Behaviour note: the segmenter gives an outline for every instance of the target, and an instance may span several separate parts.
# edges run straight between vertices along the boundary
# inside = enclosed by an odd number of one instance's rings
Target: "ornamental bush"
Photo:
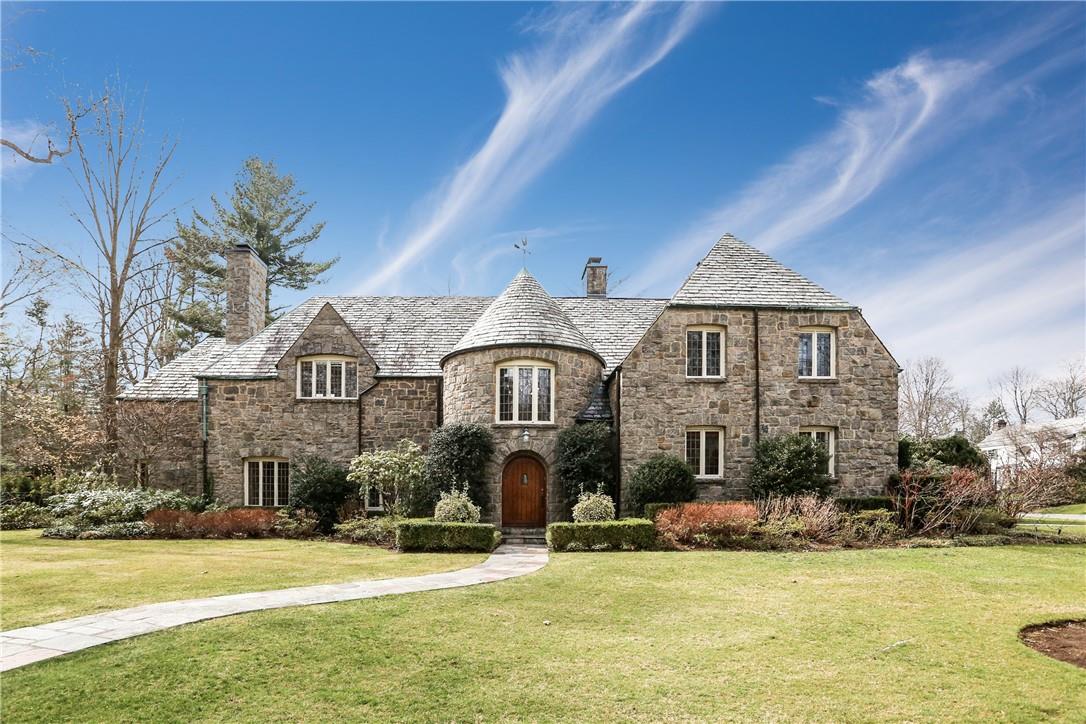
[[[745,502],[708,502],[704,503],[685,503],[660,510],[655,520],[657,535],[662,542],[671,547],[684,548],[697,546],[730,547],[731,539],[741,539],[749,535],[752,529],[759,521],[758,510],[753,504]]]
[[[755,498],[763,498],[774,495],[785,496],[813,493],[823,496],[828,495],[832,481],[825,472],[828,465],[828,454],[824,447],[805,435],[792,434],[766,438],[756,445],[750,480],[750,488]]]
[[[390,516],[379,516],[377,517],[360,517],[348,520],[336,525],[334,529],[335,537],[350,542],[390,548],[394,547],[396,540],[396,528],[401,519]]]
[[[926,440],[912,441],[908,467],[922,466],[932,462],[937,462],[947,466],[972,468],[986,470],[989,464],[986,455],[975,445],[961,434],[955,434],[950,436]]]
[[[167,491],[151,489],[113,487],[100,489],[84,488],[68,493],[51,496],[46,502],[51,513],[58,519],[65,519],[67,523],[83,529],[113,523],[140,522],[150,510],[163,508],[167,509],[195,511],[203,509],[205,502],[202,498],[188,496],[178,491]]]
[[[235,538],[266,537],[274,532],[278,518],[275,511],[258,508],[235,508],[198,513],[182,510],[160,509],[149,511],[144,522],[148,528],[147,534],[164,538]]]
[[[693,501],[698,495],[693,471],[685,461],[673,455],[657,454],[638,467],[630,478],[630,507],[639,514],[647,503],[675,503]]]
[[[611,497],[601,493],[582,493],[577,503],[573,506],[572,513],[573,521],[579,523],[615,520],[615,506]]]
[[[403,552],[438,552],[471,551],[491,552],[501,541],[501,533],[493,525],[477,523],[443,522],[413,519],[399,522],[396,527],[396,547]]]
[[[628,551],[652,549],[655,544],[655,527],[651,520],[636,518],[627,518],[619,520],[578,523],[557,522],[547,526],[546,536],[549,547],[556,551]]]
[[[429,448],[425,458],[423,480],[412,506],[412,515],[429,515],[439,499],[441,491],[447,491],[458,485],[466,485],[467,493],[474,503],[485,509],[489,501],[486,468],[494,450],[493,438],[489,427],[477,424],[449,424],[435,429],[431,435]]]
[[[50,527],[54,522],[54,517],[47,508],[30,502],[23,502],[0,507],[0,529],[7,530],[14,530]]]
[[[417,505],[416,498],[423,480],[424,461],[420,447],[412,441],[403,439],[392,449],[381,449],[360,454],[351,461],[347,478],[359,486],[359,493],[363,500],[370,489],[375,489],[381,493],[385,513],[402,517]]]
[[[443,491],[435,507],[434,514],[434,520],[440,522],[478,523],[481,516],[481,509],[473,503],[465,488],[453,487],[452,491]]]
[[[127,522],[107,523],[90,527],[84,527],[68,524],[62,524],[43,530],[42,536],[49,538],[74,539],[124,539],[148,537],[153,531],[150,525],[139,521],[134,522]]]
[[[556,447],[555,475],[560,483],[567,503],[573,503],[584,490],[594,491],[600,493],[609,493],[614,479],[614,459],[611,428],[606,424],[599,421],[571,426],[561,431],[558,436]]]
[[[292,462],[291,469],[289,504],[291,508],[307,510],[317,518],[317,530],[323,533],[330,533],[339,519],[339,510],[350,502],[358,502],[359,487],[348,479],[346,469],[318,456],[303,456]]]

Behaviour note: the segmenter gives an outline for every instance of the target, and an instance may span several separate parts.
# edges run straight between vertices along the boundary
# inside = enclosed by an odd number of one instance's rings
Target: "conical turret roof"
[[[503,292],[493,301],[448,354],[445,358],[467,350],[500,346],[527,345],[555,346],[584,350],[596,356],[601,357],[586,337],[559,305],[526,269],[522,269],[512,280]]]

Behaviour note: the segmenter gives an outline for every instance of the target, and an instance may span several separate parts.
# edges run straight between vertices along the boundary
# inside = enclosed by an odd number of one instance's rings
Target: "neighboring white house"
[[[1008,426],[1005,421],[999,421],[991,433],[979,443],[979,448],[989,456],[993,482],[1000,483],[1001,473],[1029,461],[1036,461],[1043,451],[1054,446],[1059,447],[1062,454],[1086,450],[1086,417],[1071,418]]]

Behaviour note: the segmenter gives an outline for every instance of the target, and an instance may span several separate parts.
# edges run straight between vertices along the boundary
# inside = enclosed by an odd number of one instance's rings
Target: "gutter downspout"
[[[376,387],[379,382],[375,379],[366,389],[358,391],[357,402],[357,454],[362,454],[363,425],[362,421],[363,413],[363,396]]]
[[[199,379],[199,393],[201,412],[202,469],[202,486],[204,497],[209,500],[213,497],[208,467],[208,435],[209,413],[209,393],[206,379]]]
[[[760,409],[761,405],[760,372],[760,348],[759,325],[759,312],[756,307],[753,311],[754,333],[754,366],[755,384],[754,407],[754,442],[756,446],[760,441]]]
[[[614,481],[614,503],[616,511],[621,512],[622,494],[622,477],[621,473],[622,465],[621,420],[621,367],[617,367],[613,374],[612,385],[617,385],[615,392],[615,405],[612,411],[614,434],[614,454],[615,468],[613,473]]]

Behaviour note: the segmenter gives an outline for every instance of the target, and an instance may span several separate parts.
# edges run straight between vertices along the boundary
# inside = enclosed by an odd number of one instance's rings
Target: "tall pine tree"
[[[338,257],[325,261],[312,261],[305,258],[306,247],[321,234],[325,222],[317,222],[308,228],[303,227],[306,217],[316,204],[304,201],[305,193],[296,189],[293,176],[279,174],[274,163],[253,157],[246,160],[227,203],[221,203],[213,194],[211,201],[213,212],[206,216],[196,211],[188,224],[177,221],[177,239],[167,252],[178,274],[182,291],[172,313],[179,325],[179,337],[183,347],[190,347],[205,335],[222,336],[225,329],[226,276],[225,251],[238,243],[248,243],[268,267],[267,290],[267,321],[273,321],[283,307],[272,307],[272,287],[303,289],[322,280],[318,278],[338,261]]]

